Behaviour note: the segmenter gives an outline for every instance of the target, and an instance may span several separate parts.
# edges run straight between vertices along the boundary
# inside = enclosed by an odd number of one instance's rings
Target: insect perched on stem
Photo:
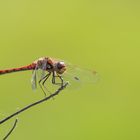
[[[0,70],[0,75],[3,74],[11,73],[20,71],[33,70],[31,84],[32,82],[32,88],[35,89],[36,89],[37,85],[37,81],[43,91],[46,97],[46,91],[48,91],[49,92],[46,86],[45,85],[46,81],[51,77],[51,82],[53,85],[64,86],[62,85],[66,82],[69,82],[69,85],[75,85],[83,82],[87,83],[91,82],[95,82],[97,79],[97,74],[94,70],[94,72],[86,70],[80,69],[78,67],[67,64],[67,66],[64,61],[58,60],[48,57],[42,57],[36,60],[32,63],[28,65],[16,68],[8,69],[4,70]],[[59,83],[58,81],[57,79],[59,79]]]

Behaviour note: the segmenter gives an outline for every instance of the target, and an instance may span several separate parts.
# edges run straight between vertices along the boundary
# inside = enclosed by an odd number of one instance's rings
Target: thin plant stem
[[[63,85],[54,92],[54,93],[49,96],[35,102],[28,105],[24,107],[18,111],[1,120],[0,119],[0,124],[2,124],[7,121],[14,117],[15,116],[31,108],[32,107],[42,103],[57,95],[61,92],[59,91],[61,91],[65,88],[67,88],[65,87],[69,84],[67,83],[66,83]]]
[[[17,124],[18,120],[19,119],[16,119],[13,125],[13,126],[7,134],[3,139],[4,140],[5,140],[11,135],[15,128]]]

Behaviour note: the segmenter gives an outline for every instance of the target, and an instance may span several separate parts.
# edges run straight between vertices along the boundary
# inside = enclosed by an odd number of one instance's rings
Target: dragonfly
[[[37,87],[37,81],[44,94],[46,97],[46,89],[47,91],[47,92],[51,93],[47,88],[45,84],[47,80],[51,77],[51,83],[54,85],[63,86],[67,81],[70,86],[72,85],[74,86],[78,85],[79,87],[79,83],[88,82],[86,83],[92,82],[92,83],[96,82],[98,78],[97,73],[96,71],[92,71],[81,69],[76,66],[72,65],[68,63],[66,64],[64,61],[55,59],[50,57],[42,57],[36,60],[32,63],[28,65],[16,68],[7,69],[3,70],[0,70],[0,75],[16,72],[31,70],[32,70],[32,77],[31,79],[32,89],[36,89]],[[58,81],[57,79],[59,79],[59,83]]]

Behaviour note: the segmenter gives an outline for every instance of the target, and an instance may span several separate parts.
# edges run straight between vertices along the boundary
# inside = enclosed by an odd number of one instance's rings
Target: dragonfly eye
[[[66,66],[64,62],[58,62],[56,65],[57,69],[57,73],[61,74],[64,73],[65,69],[66,71]]]
[[[65,66],[64,62],[58,62],[57,65],[57,69],[59,69],[59,70],[63,68],[64,66],[65,68]]]

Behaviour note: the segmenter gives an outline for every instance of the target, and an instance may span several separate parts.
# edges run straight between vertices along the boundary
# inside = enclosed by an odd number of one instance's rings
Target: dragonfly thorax
[[[43,58],[39,58],[39,59],[33,62],[36,64],[36,68],[39,69],[45,70],[49,72],[55,72],[59,74],[63,74],[65,72],[66,68],[66,66],[64,62],[63,61],[59,61],[52,59],[48,57],[41,57]]]

